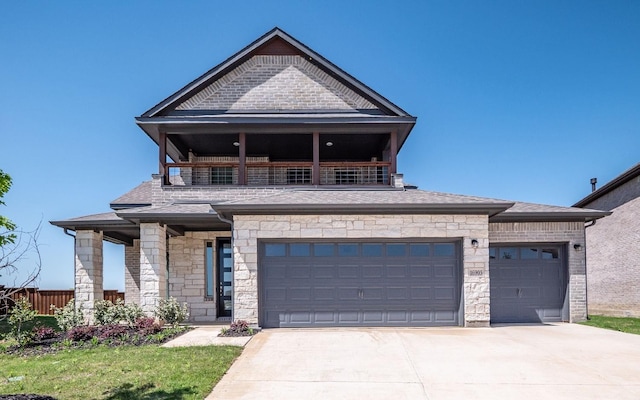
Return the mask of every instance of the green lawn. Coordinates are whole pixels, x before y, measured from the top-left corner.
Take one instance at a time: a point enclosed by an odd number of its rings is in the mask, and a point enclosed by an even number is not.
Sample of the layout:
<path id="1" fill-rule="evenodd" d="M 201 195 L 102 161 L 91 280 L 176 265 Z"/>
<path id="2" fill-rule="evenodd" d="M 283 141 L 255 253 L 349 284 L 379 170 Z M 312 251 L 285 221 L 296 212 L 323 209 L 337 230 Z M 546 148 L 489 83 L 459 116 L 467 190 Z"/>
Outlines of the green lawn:
<path id="1" fill-rule="evenodd" d="M 602 328 L 628 333 L 636 334 L 640 334 L 640 318 L 614 317 L 590 315 L 588 320 L 581 324 Z"/>
<path id="2" fill-rule="evenodd" d="M 26 323 L 23 329 L 26 330 L 31 330 L 35 326 L 42 325 L 51 327 L 56 330 L 60 330 L 54 317 L 49 315 L 38 315 L 35 319 Z M 8 317 L 3 316 L 0 322 L 0 337 L 9 332 L 11 328 L 8 323 Z"/>
<path id="3" fill-rule="evenodd" d="M 208 395 L 243 349 L 239 347 L 221 346 L 166 348 L 152 346 L 111 348 L 102 346 L 86 350 L 66 350 L 50 355 L 23 357 L 0 354 L 0 394 L 27 393 L 46 394 L 62 400 L 85 399 L 123 400 L 128 399 L 202 399 Z"/>

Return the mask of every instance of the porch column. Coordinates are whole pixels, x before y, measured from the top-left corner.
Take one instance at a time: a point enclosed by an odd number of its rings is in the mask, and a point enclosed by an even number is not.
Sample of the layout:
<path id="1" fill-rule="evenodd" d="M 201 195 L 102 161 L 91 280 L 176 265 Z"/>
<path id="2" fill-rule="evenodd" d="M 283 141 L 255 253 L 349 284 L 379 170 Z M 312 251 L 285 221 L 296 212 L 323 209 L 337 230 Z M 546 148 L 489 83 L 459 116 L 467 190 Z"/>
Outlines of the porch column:
<path id="1" fill-rule="evenodd" d="M 397 157 L 398 149 L 397 134 L 397 130 L 396 132 L 395 130 L 391 132 L 390 137 L 390 174 L 394 174 L 397 173 Z"/>
<path id="2" fill-rule="evenodd" d="M 246 185 L 246 178 L 247 174 L 246 167 L 246 134 L 242 132 L 239 135 L 239 155 L 238 178 L 238 185 Z"/>
<path id="3" fill-rule="evenodd" d="M 167 153 L 166 149 L 167 141 L 166 133 L 161 131 L 159 134 L 159 172 L 163 177 L 163 182 L 165 185 L 169 184 L 169 179 L 168 172 L 166 166 L 166 159 Z"/>
<path id="4" fill-rule="evenodd" d="M 76 308 L 81 308 L 87 322 L 93 324 L 94 308 L 94 302 L 100 300 L 104 300 L 103 277 L 103 233 L 90 230 L 79 230 L 76 232 L 75 245 L 75 291 L 74 295 Z"/>
<path id="5" fill-rule="evenodd" d="M 133 239 L 133 245 L 125 245 L 125 303 L 130 304 L 140 304 L 140 239 Z"/>
<path id="6" fill-rule="evenodd" d="M 151 317 L 160 299 L 166 298 L 166 227 L 158 223 L 140 223 L 140 297 L 140 305 L 145 313 Z"/>
<path id="7" fill-rule="evenodd" d="M 313 132 L 313 156 L 312 179 L 312 184 L 316 186 L 320 184 L 320 162 L 319 149 L 320 145 L 319 138 L 319 132 Z"/>

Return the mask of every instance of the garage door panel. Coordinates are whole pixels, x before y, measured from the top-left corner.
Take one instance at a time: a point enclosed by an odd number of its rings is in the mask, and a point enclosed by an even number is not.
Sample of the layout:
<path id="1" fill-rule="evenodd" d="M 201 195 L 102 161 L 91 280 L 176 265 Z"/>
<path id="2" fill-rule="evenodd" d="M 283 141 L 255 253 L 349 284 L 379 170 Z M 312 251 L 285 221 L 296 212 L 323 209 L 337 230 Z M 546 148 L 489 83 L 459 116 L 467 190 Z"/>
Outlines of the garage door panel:
<path id="1" fill-rule="evenodd" d="M 358 278 L 359 276 L 359 267 L 356 265 L 341 265 L 338 269 L 338 277 L 341 278 L 345 279 L 352 278 Z"/>
<path id="2" fill-rule="evenodd" d="M 265 327 L 360 326 L 426 326 L 457 325 L 461 286 L 458 256 L 454 253 L 447 256 L 455 244 L 445 244 L 436 256 L 431 243 L 309 243 L 304 252 L 290 247 L 295 243 L 286 243 L 284 249 L 277 246 L 270 249 L 277 257 L 266 256 L 263 248 L 260 258 L 259 272 L 260 286 L 260 324 Z M 292 257 L 280 257 L 283 251 Z"/>
<path id="3" fill-rule="evenodd" d="M 432 276 L 432 266 L 424 265 L 419 265 L 417 266 L 413 265 L 409 267 L 410 275 L 411 278 L 428 278 Z"/>
<path id="4" fill-rule="evenodd" d="M 381 265 L 363 265 L 362 268 L 362 277 L 366 279 L 369 278 L 374 279 L 383 278 L 384 276 L 384 267 Z"/>

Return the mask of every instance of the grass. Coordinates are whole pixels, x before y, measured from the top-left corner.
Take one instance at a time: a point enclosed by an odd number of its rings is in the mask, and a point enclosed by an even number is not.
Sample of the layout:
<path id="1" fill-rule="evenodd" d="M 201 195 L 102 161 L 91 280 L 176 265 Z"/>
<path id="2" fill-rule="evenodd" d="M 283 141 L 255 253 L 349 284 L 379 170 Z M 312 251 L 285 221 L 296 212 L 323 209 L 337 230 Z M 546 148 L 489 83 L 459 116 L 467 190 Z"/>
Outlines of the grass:
<path id="1" fill-rule="evenodd" d="M 50 315 L 38 315 L 35 319 L 25 324 L 23 330 L 31 330 L 35 326 L 42 325 L 50 327 L 58 331 L 59 328 L 54 317 Z M 8 323 L 8 317 L 3 316 L 0 322 L 0 337 L 9 332 L 11 328 Z"/>
<path id="2" fill-rule="evenodd" d="M 588 320 L 581 324 L 607 329 L 634 334 L 640 334 L 640 318 L 618 317 L 610 317 L 606 316 L 590 315 Z"/>
<path id="3" fill-rule="evenodd" d="M 65 350 L 55 354 L 30 357 L 15 356 L 0 354 L 0 394 L 33 393 L 52 396 L 59 399 L 149 400 L 154 399 L 202 399 L 208 395 L 236 358 L 241 352 L 243 348 L 230 346 L 212 346 L 173 348 L 163 348 L 153 345 L 137 347 L 130 346 L 111 348 L 101 346 L 86 350 Z"/>

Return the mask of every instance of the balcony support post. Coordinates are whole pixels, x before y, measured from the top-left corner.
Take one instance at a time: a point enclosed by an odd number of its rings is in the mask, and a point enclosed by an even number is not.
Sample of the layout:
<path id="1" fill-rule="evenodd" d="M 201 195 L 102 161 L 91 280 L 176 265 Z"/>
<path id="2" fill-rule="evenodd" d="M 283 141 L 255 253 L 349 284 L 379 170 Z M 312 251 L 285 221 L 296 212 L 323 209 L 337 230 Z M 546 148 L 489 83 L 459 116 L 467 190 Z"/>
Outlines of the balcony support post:
<path id="1" fill-rule="evenodd" d="M 239 135 L 239 154 L 238 177 L 238 185 L 246 185 L 246 178 L 247 174 L 246 167 L 246 135 L 243 131 Z"/>
<path id="2" fill-rule="evenodd" d="M 163 184 L 169 184 L 169 179 L 168 172 L 166 167 L 167 147 L 167 137 L 166 132 L 159 131 L 159 174 L 163 176 Z"/>
<path id="3" fill-rule="evenodd" d="M 319 132 L 313 132 L 313 155 L 312 178 L 312 184 L 316 186 L 320 184 L 320 162 L 319 149 L 320 147 Z"/>
<path id="4" fill-rule="evenodd" d="M 390 133 L 390 174 L 394 174 L 397 173 L 397 156 L 398 150 L 397 133 L 396 129 Z"/>

